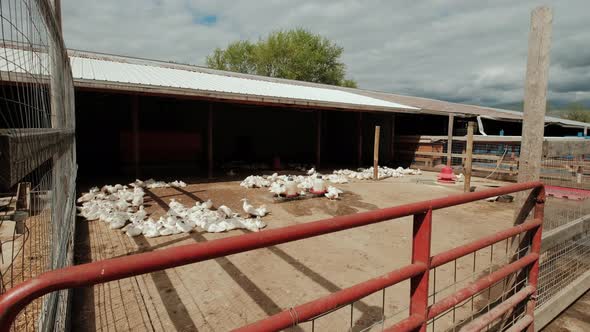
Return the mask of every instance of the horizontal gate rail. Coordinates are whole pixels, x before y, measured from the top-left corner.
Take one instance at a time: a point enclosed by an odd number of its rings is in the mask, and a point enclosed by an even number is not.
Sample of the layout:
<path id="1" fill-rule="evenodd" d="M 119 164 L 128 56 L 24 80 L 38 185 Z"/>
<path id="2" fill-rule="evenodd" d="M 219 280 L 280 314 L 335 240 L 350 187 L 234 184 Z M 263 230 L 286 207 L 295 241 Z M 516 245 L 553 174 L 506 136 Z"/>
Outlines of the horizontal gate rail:
<path id="1" fill-rule="evenodd" d="M 479 317 L 473 321 L 461 328 L 460 332 L 474 332 L 482 330 L 494 321 L 526 299 L 528 297 L 534 293 L 535 288 L 531 286 L 527 286 L 491 310 L 487 313 Z"/>
<path id="2" fill-rule="evenodd" d="M 243 331 L 254 330 L 274 331 L 292 326 L 347 304 L 404 280 L 411 279 L 413 287 L 410 318 L 403 321 L 402 330 L 425 327 L 426 321 L 433 317 L 432 313 L 445 311 L 459 299 L 474 294 L 474 289 L 482 289 L 504 276 L 527 266 L 538 266 L 540 243 L 540 232 L 543 216 L 542 210 L 544 198 L 543 184 L 539 182 L 527 182 L 476 192 L 462 194 L 426 201 L 316 221 L 303 224 L 224 238 L 207 242 L 180 246 L 155 251 L 99 261 L 50 271 L 14 287 L 0 297 L 0 332 L 8 331 L 17 314 L 34 299 L 53 291 L 88 286 L 221 257 L 363 226 L 398 218 L 414 215 L 414 226 L 413 263 L 407 266 L 311 302 L 295 307 L 242 328 Z M 532 189 L 531 197 L 537 198 L 535 209 L 535 219 L 465 245 L 430 257 L 430 239 L 432 211 L 496 196 Z M 451 298 L 446 298 L 427 308 L 428 298 L 428 276 L 430 269 L 473 252 L 486 246 L 524 232 L 534 232 L 534 240 L 539 242 L 533 244 L 531 253 L 475 282 L 472 288 L 461 290 Z M 536 279 L 528 281 L 531 287 L 536 288 Z"/>

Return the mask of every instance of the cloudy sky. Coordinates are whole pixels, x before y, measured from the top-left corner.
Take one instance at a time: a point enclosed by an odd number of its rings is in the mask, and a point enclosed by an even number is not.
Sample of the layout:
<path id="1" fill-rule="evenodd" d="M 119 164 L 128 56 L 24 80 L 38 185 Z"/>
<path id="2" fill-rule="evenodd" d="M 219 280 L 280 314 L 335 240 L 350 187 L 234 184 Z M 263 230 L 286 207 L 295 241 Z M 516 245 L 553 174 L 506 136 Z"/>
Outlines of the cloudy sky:
<path id="1" fill-rule="evenodd" d="M 536 1 L 478 1 L 464 0 L 450 1 L 304 0 L 208 1 L 182 0 L 78 0 L 62 2 L 64 34 L 67 46 L 71 48 L 203 65 L 205 57 L 216 47 L 223 47 L 232 41 L 243 39 L 255 40 L 275 30 L 302 27 L 323 35 L 344 47 L 343 59 L 350 77 L 356 80 L 361 88 L 486 105 L 510 103 L 522 100 L 527 51 L 530 11 L 537 5 L 546 4 L 553 8 L 554 13 L 550 76 L 550 99 L 555 102 L 590 101 L 590 0 Z"/>

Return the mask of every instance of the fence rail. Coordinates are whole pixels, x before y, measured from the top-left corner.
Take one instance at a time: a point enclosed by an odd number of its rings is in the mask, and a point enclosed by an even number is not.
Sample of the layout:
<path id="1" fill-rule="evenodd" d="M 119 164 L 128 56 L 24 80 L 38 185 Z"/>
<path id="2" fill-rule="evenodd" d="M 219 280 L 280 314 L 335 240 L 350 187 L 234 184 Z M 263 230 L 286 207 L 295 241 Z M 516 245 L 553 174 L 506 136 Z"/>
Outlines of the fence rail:
<path id="1" fill-rule="evenodd" d="M 544 139 L 541 178 L 546 185 L 562 186 L 571 188 L 590 189 L 590 140 L 579 137 L 568 137 L 562 138 L 548 137 Z M 472 162 L 473 173 L 477 176 L 492 178 L 511 181 L 516 181 L 520 154 L 520 136 L 474 136 Z M 400 136 L 397 140 L 398 159 L 415 167 L 427 170 L 435 170 L 447 164 L 448 136 Z M 451 146 L 451 164 L 458 172 L 462 172 L 465 164 L 466 152 L 466 138 L 462 136 L 454 136 Z"/>
<path id="2" fill-rule="evenodd" d="M 409 317 L 399 323 L 408 331 L 410 327 L 426 326 L 427 322 L 471 296 L 518 271 L 528 270 L 527 286 L 536 290 L 544 198 L 544 191 L 541 182 L 532 182 L 512 185 L 483 191 L 463 194 L 356 214 L 336 217 L 308 223 L 215 240 L 204 243 L 187 245 L 68 267 L 47 272 L 12 288 L 0 297 L 0 331 L 7 331 L 18 313 L 31 301 L 50 292 L 76 287 L 88 286 L 224 256 L 322 235 L 407 216 L 414 216 L 413 246 L 412 263 L 388 274 L 342 290 L 326 297 L 288 310 L 246 327 L 241 330 L 275 330 L 290 327 L 357 300 L 406 279 L 411 279 L 411 301 Z M 535 211 L 533 220 L 474 242 L 431 257 L 430 252 L 431 243 L 432 211 L 500 195 L 533 189 L 525 206 L 526 210 L 534 206 Z M 489 245 L 520 233 L 528 234 L 527 241 L 531 244 L 525 246 L 528 253 L 493 272 L 428 307 L 429 299 L 429 278 L 430 270 Z M 534 315 L 534 297 L 528 297 L 526 314 Z M 521 215 L 529 215 L 528 210 Z"/>

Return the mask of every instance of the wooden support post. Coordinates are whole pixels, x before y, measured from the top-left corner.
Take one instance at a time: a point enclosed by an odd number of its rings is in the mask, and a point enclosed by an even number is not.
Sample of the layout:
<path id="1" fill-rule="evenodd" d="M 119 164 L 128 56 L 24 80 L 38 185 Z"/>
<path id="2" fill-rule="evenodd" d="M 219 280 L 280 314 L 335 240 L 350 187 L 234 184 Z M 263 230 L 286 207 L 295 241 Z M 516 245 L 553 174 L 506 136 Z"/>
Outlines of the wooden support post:
<path id="1" fill-rule="evenodd" d="M 380 130 L 380 126 L 376 126 L 375 128 L 374 149 L 374 156 L 373 160 L 374 174 L 373 178 L 378 181 L 378 172 L 379 154 L 379 150 Z"/>
<path id="2" fill-rule="evenodd" d="M 54 12 L 56 21 L 59 29 L 62 30 L 62 21 L 61 4 L 61 0 L 53 0 Z"/>
<path id="3" fill-rule="evenodd" d="M 447 145 L 448 143 L 447 150 L 447 166 L 451 167 L 452 153 L 452 148 L 453 130 L 454 118 L 454 114 L 450 113 L 448 119 L 448 140 Z"/>
<path id="4" fill-rule="evenodd" d="M 357 136 L 358 140 L 357 153 L 357 167 L 361 167 L 362 165 L 363 144 L 362 139 L 362 123 L 363 117 L 362 112 L 358 112 L 357 127 Z"/>
<path id="5" fill-rule="evenodd" d="M 15 203 L 16 210 L 12 216 L 12 219 L 15 223 L 15 230 L 16 234 L 23 234 L 25 231 L 25 222 L 27 218 L 31 215 L 31 182 L 22 182 L 17 185 L 16 201 L 16 205 Z"/>
<path id="6" fill-rule="evenodd" d="M 473 145 L 473 136 L 475 123 L 471 121 L 468 124 L 467 132 L 466 147 L 466 154 L 464 166 L 465 167 L 464 172 L 465 177 L 464 182 L 464 192 L 470 192 L 470 187 L 472 171 L 472 167 Z"/>
<path id="7" fill-rule="evenodd" d="M 22 182 L 17 185 L 16 204 L 16 211 L 25 211 L 30 214 L 31 206 L 31 182 Z"/>
<path id="8" fill-rule="evenodd" d="M 213 178 L 213 105 L 210 101 L 209 105 L 208 114 L 208 150 L 207 148 L 208 154 L 208 178 L 211 179 Z"/>
<path id="9" fill-rule="evenodd" d="M 391 133 L 390 152 L 390 162 L 392 167 L 395 167 L 395 141 L 395 114 L 393 114 L 391 120 Z"/>
<path id="10" fill-rule="evenodd" d="M 518 182 L 525 182 L 539 180 L 541 167 L 546 105 L 550 47 L 552 28 L 552 11 L 547 7 L 537 7 L 532 11 L 525 86 L 524 110 L 522 132 L 522 140 L 519 161 Z M 517 194 L 518 202 L 522 203 L 528 193 Z"/>
<path id="11" fill-rule="evenodd" d="M 49 54 L 49 62 L 50 82 L 49 86 L 51 111 L 51 128 L 65 128 L 64 96 L 64 77 L 65 67 L 63 55 L 59 47 L 59 43 L 52 34 L 48 34 Z"/>
<path id="12" fill-rule="evenodd" d="M 587 135 L 587 131 L 588 127 L 585 126 L 583 132 L 584 137 L 588 136 Z"/>
<path id="13" fill-rule="evenodd" d="M 139 122 L 139 95 L 131 95 L 131 116 L 132 128 L 133 150 L 133 154 L 134 172 L 136 178 L 140 178 L 140 155 Z"/>
<path id="14" fill-rule="evenodd" d="M 322 116 L 322 112 L 323 111 L 319 110 L 315 112 L 317 116 L 316 119 L 316 161 L 315 166 L 316 170 L 320 170 L 321 160 L 321 138 Z"/>

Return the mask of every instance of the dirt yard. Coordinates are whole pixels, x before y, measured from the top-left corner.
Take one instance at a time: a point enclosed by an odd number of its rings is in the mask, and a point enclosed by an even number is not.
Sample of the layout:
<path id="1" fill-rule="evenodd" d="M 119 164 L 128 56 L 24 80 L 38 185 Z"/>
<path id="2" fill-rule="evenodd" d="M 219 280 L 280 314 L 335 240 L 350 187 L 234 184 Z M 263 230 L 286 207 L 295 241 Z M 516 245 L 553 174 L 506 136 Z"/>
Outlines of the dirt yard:
<path id="1" fill-rule="evenodd" d="M 74 331 L 223 331 L 243 325 L 391 271 L 411 262 L 411 217 L 401 219 L 217 259 L 76 290 L 72 314 Z M 239 186 L 239 181 L 191 184 L 184 188 L 151 189 L 148 211 L 157 217 L 165 212 L 171 199 L 187 204 L 211 198 L 215 207 L 224 204 L 237 211 L 241 211 L 241 198 L 247 197 L 255 205 L 266 204 L 273 214 L 264 218 L 268 228 L 276 228 L 332 217 L 462 193 L 463 184 L 439 185 L 434 182 L 436 174 L 426 172 L 422 175 L 378 181 L 357 181 L 336 186 L 346 191 L 341 200 L 333 201 L 321 198 L 275 203 L 267 189 L 247 189 Z M 77 263 L 87 262 L 244 234 L 240 229 L 218 234 L 198 232 L 148 239 L 142 236 L 131 238 L 99 221 L 91 222 L 80 220 L 78 224 Z M 467 205 L 436 211 L 433 215 L 433 255 L 512 225 L 513 203 L 479 201 Z M 357 302 L 352 311 L 352 330 L 361 330 L 380 319 L 384 295 L 386 327 L 407 316 L 409 285 L 405 282 Z M 346 307 L 318 319 L 314 322 L 316 331 L 341 331 L 351 328 L 351 307 Z M 443 267 L 436 278 L 436 287 L 452 284 L 452 278 Z M 500 182 L 476 180 L 471 183 L 481 190 L 488 186 L 499 186 Z M 481 265 L 492 265 L 489 253 L 482 253 Z M 469 275 L 473 272 L 467 264 L 458 263 L 458 269 Z M 311 323 L 304 323 L 299 330 L 311 330 Z"/>

